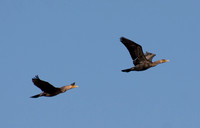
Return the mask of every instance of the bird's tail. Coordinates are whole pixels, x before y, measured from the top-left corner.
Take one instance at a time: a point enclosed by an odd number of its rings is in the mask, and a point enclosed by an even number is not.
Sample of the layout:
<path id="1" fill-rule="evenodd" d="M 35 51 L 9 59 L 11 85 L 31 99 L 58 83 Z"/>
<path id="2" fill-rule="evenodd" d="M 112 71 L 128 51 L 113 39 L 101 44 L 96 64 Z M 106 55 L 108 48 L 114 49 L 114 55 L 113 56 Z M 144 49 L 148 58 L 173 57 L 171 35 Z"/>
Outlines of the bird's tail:
<path id="1" fill-rule="evenodd" d="M 129 68 L 129 69 L 120 70 L 123 72 L 129 72 L 133 70 L 133 68 Z"/>
<path id="2" fill-rule="evenodd" d="M 30 97 L 31 98 L 37 98 L 43 95 L 41 93 Z"/>

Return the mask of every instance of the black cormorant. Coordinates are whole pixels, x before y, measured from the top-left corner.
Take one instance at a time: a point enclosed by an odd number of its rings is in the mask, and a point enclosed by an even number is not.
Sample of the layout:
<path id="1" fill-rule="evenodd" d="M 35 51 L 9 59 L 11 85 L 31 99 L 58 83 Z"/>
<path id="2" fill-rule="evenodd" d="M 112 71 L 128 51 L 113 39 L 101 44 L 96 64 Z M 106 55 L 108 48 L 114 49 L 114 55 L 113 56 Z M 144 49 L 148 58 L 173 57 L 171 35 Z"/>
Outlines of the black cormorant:
<path id="1" fill-rule="evenodd" d="M 156 61 L 152 62 L 153 57 L 157 54 L 155 54 L 147 52 L 144 54 L 141 46 L 138 44 L 126 38 L 122 37 L 121 36 L 120 40 L 126 47 L 128 50 L 132 58 L 133 62 L 133 64 L 136 66 L 128 69 L 125 69 L 121 71 L 123 72 L 138 71 L 142 71 L 155 66 L 161 63 L 167 62 L 170 60 L 163 59 Z"/>

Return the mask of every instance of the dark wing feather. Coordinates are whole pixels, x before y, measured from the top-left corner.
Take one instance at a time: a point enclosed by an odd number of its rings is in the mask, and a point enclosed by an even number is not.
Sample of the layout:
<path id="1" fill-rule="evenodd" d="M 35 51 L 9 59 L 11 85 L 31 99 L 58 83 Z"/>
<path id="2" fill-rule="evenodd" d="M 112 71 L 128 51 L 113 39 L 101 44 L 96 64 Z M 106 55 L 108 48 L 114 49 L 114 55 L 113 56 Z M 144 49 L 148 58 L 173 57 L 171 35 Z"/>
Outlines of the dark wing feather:
<path id="1" fill-rule="evenodd" d="M 146 52 L 144 55 L 147 60 L 151 62 L 152 62 L 153 57 L 157 55 L 149 52 Z M 138 59 L 135 59 L 134 61 L 134 65 L 136 65 L 140 63 Z"/>
<path id="2" fill-rule="evenodd" d="M 56 88 L 54 86 L 47 82 L 39 79 L 38 75 L 36 76 L 34 76 L 36 77 L 32 79 L 33 83 L 43 91 L 47 93 L 51 93 L 55 92 Z"/>
<path id="3" fill-rule="evenodd" d="M 139 63 L 143 61 L 147 61 L 146 57 L 145 57 L 141 46 L 138 44 L 130 40 L 123 37 L 121 37 L 120 40 L 126 47 L 128 50 L 133 60 L 136 60 L 137 58 L 137 63 Z"/>
<path id="4" fill-rule="evenodd" d="M 149 52 L 146 52 L 145 55 L 146 59 L 152 62 L 153 57 L 157 55 Z"/>

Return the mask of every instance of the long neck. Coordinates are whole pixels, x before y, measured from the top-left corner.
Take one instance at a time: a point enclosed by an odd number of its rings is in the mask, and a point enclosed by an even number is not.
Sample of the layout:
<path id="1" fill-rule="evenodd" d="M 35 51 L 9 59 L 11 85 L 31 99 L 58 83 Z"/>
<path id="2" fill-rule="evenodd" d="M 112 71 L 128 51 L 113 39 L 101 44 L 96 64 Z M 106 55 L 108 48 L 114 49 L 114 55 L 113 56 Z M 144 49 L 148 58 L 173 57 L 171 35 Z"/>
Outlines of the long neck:
<path id="1" fill-rule="evenodd" d="M 161 63 L 163 63 L 163 61 L 161 60 L 156 60 L 158 61 L 154 61 L 151 65 L 153 67 Z"/>
<path id="2" fill-rule="evenodd" d="M 72 86 L 70 85 L 66 85 L 68 86 L 64 86 L 60 88 L 62 93 L 72 88 Z"/>

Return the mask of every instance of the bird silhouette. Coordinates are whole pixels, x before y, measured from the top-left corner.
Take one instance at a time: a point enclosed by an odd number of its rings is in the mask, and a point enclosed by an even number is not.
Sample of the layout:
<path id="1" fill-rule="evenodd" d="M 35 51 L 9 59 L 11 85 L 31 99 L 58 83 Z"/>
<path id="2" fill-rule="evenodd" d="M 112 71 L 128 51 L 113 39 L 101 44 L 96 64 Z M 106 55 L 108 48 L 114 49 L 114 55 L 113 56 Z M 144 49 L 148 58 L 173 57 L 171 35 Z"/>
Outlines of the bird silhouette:
<path id="1" fill-rule="evenodd" d="M 49 83 L 40 79 L 38 75 L 36 75 L 33 79 L 32 77 L 32 81 L 34 84 L 35 85 L 43 91 L 42 93 L 32 96 L 30 97 L 33 98 L 37 98 L 43 96 L 50 97 L 55 96 L 61 93 L 63 93 L 70 89 L 75 88 L 80 86 L 75 85 L 75 82 L 70 85 L 68 85 L 58 88 L 59 87 L 55 87 Z"/>
<path id="2" fill-rule="evenodd" d="M 120 40 L 125 46 L 128 50 L 131 56 L 133 61 L 134 67 L 122 70 L 122 72 L 138 71 L 142 71 L 150 68 L 162 63 L 168 62 L 170 60 L 163 59 L 156 61 L 152 62 L 153 56 L 157 55 L 149 52 L 147 52 L 144 54 L 141 46 L 138 44 L 124 37 L 121 37 Z"/>

